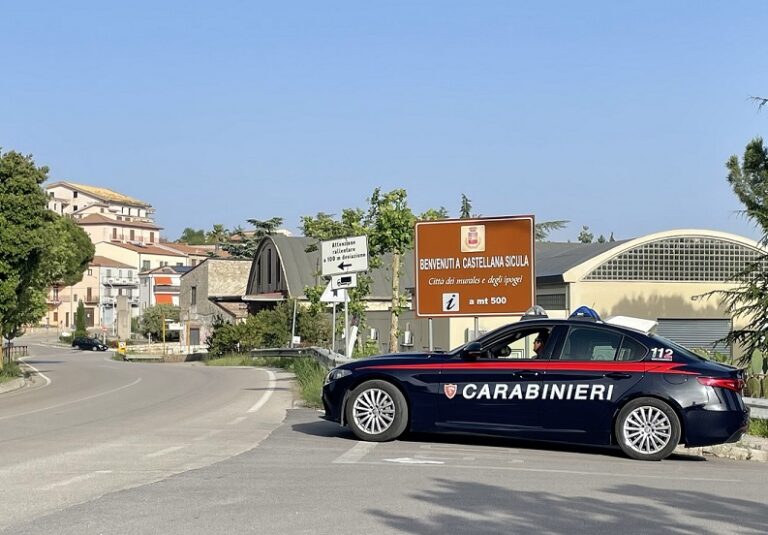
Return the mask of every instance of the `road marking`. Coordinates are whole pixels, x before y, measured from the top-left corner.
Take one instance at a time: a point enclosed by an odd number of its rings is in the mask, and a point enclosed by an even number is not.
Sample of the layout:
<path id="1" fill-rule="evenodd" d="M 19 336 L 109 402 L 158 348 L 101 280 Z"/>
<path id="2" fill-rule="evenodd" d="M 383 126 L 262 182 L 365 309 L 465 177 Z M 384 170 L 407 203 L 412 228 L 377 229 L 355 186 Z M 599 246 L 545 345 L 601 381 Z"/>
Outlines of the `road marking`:
<path id="1" fill-rule="evenodd" d="M 276 375 L 270 370 L 264 370 L 268 375 L 269 381 L 268 385 L 268 389 L 263 395 L 247 412 L 250 413 L 254 413 L 261 409 L 267 402 L 271 396 L 275 388 L 276 384 Z"/>
<path id="2" fill-rule="evenodd" d="M 246 417 L 248 416 L 240 416 L 229 422 L 229 425 L 235 425 L 248 418 Z"/>
<path id="3" fill-rule="evenodd" d="M 372 442 L 359 442 L 332 462 L 336 464 L 352 464 L 357 463 L 374 449 L 378 443 Z"/>
<path id="4" fill-rule="evenodd" d="M 170 447 L 148 454 L 143 457 L 147 458 L 153 458 L 168 454 L 182 449 L 187 447 L 185 444 L 180 446 L 174 446 Z"/>
<path id="5" fill-rule="evenodd" d="M 402 464 L 414 464 L 437 465 L 441 465 L 446 464 L 442 461 L 429 460 L 423 459 L 419 459 L 404 457 L 405 458 L 385 459 L 383 461 Z"/>
<path id="6" fill-rule="evenodd" d="M 59 487 L 65 486 L 87 480 L 92 478 L 98 475 L 105 474 L 109 474 L 113 472 L 110 470 L 99 470 L 93 472 L 72 477 L 66 480 L 61 481 L 57 482 L 41 487 L 41 490 L 47 491 L 52 490 Z"/>
<path id="7" fill-rule="evenodd" d="M 108 391 L 102 392 L 92 395 L 62 403 L 49 406 L 29 411 L 1 417 L 0 420 L 4 420 L 36 413 L 65 406 L 111 394 L 138 384 L 143 379 L 139 378 L 131 383 Z"/>
<path id="8" fill-rule="evenodd" d="M 23 357 L 19 359 L 19 360 L 23 361 L 25 365 L 35 371 L 35 373 L 45 379 L 46 383 L 44 386 L 47 386 L 51 384 L 51 379 L 50 379 L 45 375 L 33 366 L 25 361 L 27 360 L 25 359 L 31 358 L 33 357 Z"/>

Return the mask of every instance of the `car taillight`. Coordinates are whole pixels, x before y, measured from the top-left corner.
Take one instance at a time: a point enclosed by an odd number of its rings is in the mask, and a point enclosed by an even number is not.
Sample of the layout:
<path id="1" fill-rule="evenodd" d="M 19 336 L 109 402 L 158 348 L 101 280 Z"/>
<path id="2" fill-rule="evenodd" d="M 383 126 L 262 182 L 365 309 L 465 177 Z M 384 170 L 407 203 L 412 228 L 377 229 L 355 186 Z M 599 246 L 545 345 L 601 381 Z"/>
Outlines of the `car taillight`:
<path id="1" fill-rule="evenodd" d="M 728 389 L 740 393 L 745 386 L 745 382 L 741 379 L 710 377 L 697 377 L 698 382 L 706 386 L 718 387 Z"/>

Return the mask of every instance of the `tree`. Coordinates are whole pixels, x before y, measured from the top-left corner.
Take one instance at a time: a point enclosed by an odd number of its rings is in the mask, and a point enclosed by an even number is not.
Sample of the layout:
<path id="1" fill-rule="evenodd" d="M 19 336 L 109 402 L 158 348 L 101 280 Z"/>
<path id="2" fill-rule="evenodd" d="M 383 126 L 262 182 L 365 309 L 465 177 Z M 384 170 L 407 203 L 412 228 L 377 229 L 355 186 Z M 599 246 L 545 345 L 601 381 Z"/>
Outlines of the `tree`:
<path id="1" fill-rule="evenodd" d="M 742 358 L 738 360 L 738 365 L 747 366 L 756 352 L 761 352 L 763 372 L 768 372 L 768 254 L 762 254 L 728 280 L 735 284 L 731 290 L 708 292 L 707 296 L 717 295 L 722 298 L 727 311 L 735 318 L 742 318 L 748 323 L 742 328 L 732 330 L 723 341 L 740 345 L 744 350 Z M 760 229 L 763 235 L 760 241 L 763 246 L 768 245 L 768 151 L 759 136 L 748 143 L 741 162 L 736 155 L 731 156 L 725 165 L 728 170 L 727 181 L 745 208 L 743 213 L 747 219 L 754 222 Z"/>
<path id="2" fill-rule="evenodd" d="M 399 317 L 407 298 L 400 290 L 400 276 L 402 255 L 413 246 L 414 225 L 416 218 L 407 204 L 407 193 L 403 188 L 384 193 L 377 187 L 368 201 L 367 211 L 356 209 L 344 209 L 339 220 L 334 219 L 333 215 L 321 212 L 314 216 L 305 216 L 301 218 L 301 225 L 304 235 L 322 241 L 351 236 L 366 235 L 368 239 L 369 255 L 369 264 L 371 268 L 379 267 L 385 254 L 391 255 L 390 273 L 392 293 L 391 304 L 390 350 L 396 353 L 399 345 L 397 341 Z M 365 299 L 370 293 L 371 277 L 367 274 L 358 274 L 358 283 L 356 288 L 349 290 L 349 309 L 361 330 L 365 326 Z M 447 214 L 445 208 L 426 210 L 419 218 L 424 220 L 445 218 Z M 308 249 L 317 250 L 316 243 Z M 321 287 L 309 291 L 316 293 Z"/>
<path id="3" fill-rule="evenodd" d="M 607 241 L 607 240 L 603 234 L 599 234 L 601 235 L 596 239 L 597 243 L 606 243 Z"/>
<path id="4" fill-rule="evenodd" d="M 163 335 L 165 322 L 165 329 L 166 339 L 170 338 L 167 328 L 167 324 L 171 322 L 179 323 L 180 311 L 178 306 L 163 304 L 158 304 L 144 309 L 139 324 L 139 331 L 146 336 L 151 336 L 159 340 Z M 175 339 L 176 334 L 172 335 Z"/>
<path id="5" fill-rule="evenodd" d="M 592 243 L 594 237 L 593 233 L 589 232 L 589 226 L 583 225 L 578 237 L 578 241 L 582 243 Z"/>
<path id="6" fill-rule="evenodd" d="M 472 209 L 471 200 L 462 192 L 461 199 L 461 204 L 459 218 L 462 219 L 468 219 L 474 217 L 474 215 L 471 215 L 471 207 Z"/>
<path id="7" fill-rule="evenodd" d="M 85 307 L 82 300 L 79 300 L 77 310 L 75 316 L 75 328 L 74 337 L 83 337 L 87 336 L 86 319 Z"/>
<path id="8" fill-rule="evenodd" d="M 261 240 L 264 236 L 273 234 L 283 223 L 283 218 L 279 217 L 274 217 L 267 220 L 249 219 L 246 221 L 253 226 L 254 230 L 250 232 L 240 230 L 230 236 L 237 236 L 239 241 L 232 241 L 228 243 L 224 243 L 220 248 L 227 252 L 234 258 L 247 259 L 253 259 L 257 248 Z"/>
<path id="9" fill-rule="evenodd" d="M 184 243 L 188 245 L 203 245 L 207 243 L 206 234 L 203 229 L 194 229 L 190 227 L 186 227 L 183 231 L 181 235 L 177 241 L 177 243 Z"/>
<path id="10" fill-rule="evenodd" d="M 405 189 L 396 189 L 390 192 L 382 194 L 380 188 L 376 188 L 369 200 L 369 208 L 365 219 L 366 225 L 369 229 L 368 245 L 371 257 L 376 258 L 388 253 L 391 255 L 391 287 L 392 291 L 390 335 L 389 346 L 391 352 L 398 352 L 398 330 L 399 316 L 404 306 L 405 296 L 400 293 L 400 276 L 402 255 L 413 246 L 415 217 L 407 204 L 407 194 Z"/>
<path id="11" fill-rule="evenodd" d="M 220 243 L 224 241 L 228 238 L 229 234 L 224 225 L 220 224 L 214 224 L 212 229 L 207 235 L 207 243 L 213 244 L 215 247 L 215 252 L 217 253 L 219 249 Z"/>
<path id="12" fill-rule="evenodd" d="M 41 186 L 47 177 L 48 167 L 36 167 L 31 155 L 25 156 L 13 151 L 3 153 L 0 149 L 0 334 L 11 340 L 21 334 L 25 325 L 36 323 L 44 316 L 46 309 L 45 299 L 48 288 L 56 281 L 71 284 L 81 279 L 86 265 L 93 258 L 93 246 L 85 233 L 73 223 L 47 209 L 47 198 Z"/>
<path id="13" fill-rule="evenodd" d="M 547 221 L 535 224 L 534 233 L 535 240 L 540 242 L 545 241 L 548 237 L 549 233 L 556 230 L 560 230 L 566 227 L 569 222 L 568 220 L 557 220 L 553 221 Z"/>
<path id="14" fill-rule="evenodd" d="M 81 281 L 84 274 L 95 253 L 95 247 L 87 233 L 69 217 L 56 216 L 52 224 L 50 231 L 46 233 L 48 252 L 43 266 L 46 271 L 46 278 L 51 281 L 61 286 L 71 286 Z"/>

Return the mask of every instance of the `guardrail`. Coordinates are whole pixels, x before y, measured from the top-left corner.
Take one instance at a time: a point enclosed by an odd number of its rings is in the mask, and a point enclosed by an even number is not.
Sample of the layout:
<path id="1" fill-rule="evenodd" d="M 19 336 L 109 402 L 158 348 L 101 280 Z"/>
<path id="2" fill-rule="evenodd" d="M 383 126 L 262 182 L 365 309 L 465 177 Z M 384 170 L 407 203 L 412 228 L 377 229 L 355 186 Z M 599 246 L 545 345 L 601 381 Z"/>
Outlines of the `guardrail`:
<path id="1" fill-rule="evenodd" d="M 745 403 L 750 409 L 750 417 L 759 419 L 768 420 L 768 399 L 757 398 L 743 397 Z"/>
<path id="2" fill-rule="evenodd" d="M 255 349 L 250 351 L 251 357 L 287 357 L 291 358 L 310 357 L 315 359 L 322 365 L 329 369 L 352 360 L 342 355 L 323 348 L 311 346 L 313 347 L 289 348 Z"/>

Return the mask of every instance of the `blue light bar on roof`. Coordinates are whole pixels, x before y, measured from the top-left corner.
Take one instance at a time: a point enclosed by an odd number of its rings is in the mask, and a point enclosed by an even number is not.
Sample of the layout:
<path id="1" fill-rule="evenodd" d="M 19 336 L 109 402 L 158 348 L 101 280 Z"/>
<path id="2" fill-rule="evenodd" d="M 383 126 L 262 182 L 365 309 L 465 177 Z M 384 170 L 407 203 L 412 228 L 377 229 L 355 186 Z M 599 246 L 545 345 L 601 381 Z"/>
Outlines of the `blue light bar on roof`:
<path id="1" fill-rule="evenodd" d="M 581 306 L 574 311 L 569 317 L 571 319 L 581 319 L 593 321 L 600 321 L 600 317 L 595 310 L 589 307 L 585 306 Z"/>

